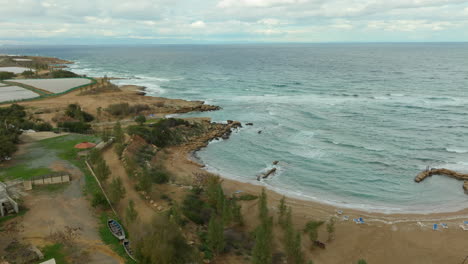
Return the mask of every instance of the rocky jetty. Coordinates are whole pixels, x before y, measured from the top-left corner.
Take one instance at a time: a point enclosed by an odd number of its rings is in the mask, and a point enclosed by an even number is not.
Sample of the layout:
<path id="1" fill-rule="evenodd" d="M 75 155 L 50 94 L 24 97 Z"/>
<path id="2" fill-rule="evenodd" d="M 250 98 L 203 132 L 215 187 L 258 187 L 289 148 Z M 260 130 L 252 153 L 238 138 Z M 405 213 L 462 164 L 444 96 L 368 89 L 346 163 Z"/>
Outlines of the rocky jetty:
<path id="1" fill-rule="evenodd" d="M 265 173 L 261 175 L 257 176 L 257 180 L 260 181 L 261 178 L 265 179 L 269 177 L 271 175 L 277 171 L 277 168 L 273 168 L 269 170 Z"/>
<path id="2" fill-rule="evenodd" d="M 451 170 L 443 168 L 438 169 L 434 168 L 430 169 L 428 169 L 420 173 L 416 176 L 414 180 L 418 183 L 433 175 L 442 175 L 450 177 L 458 180 L 462 180 L 464 181 L 463 188 L 466 194 L 468 194 L 468 174 L 465 174 L 461 173 Z"/>

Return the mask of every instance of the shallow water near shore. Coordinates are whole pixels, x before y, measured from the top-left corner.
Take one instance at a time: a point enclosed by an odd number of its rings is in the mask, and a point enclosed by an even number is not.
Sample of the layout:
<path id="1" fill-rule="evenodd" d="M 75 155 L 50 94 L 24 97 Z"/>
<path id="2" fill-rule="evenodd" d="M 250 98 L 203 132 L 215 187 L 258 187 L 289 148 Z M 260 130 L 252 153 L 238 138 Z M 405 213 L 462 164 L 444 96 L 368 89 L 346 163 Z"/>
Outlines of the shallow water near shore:
<path id="1" fill-rule="evenodd" d="M 423 213 L 456 211 L 468 207 L 468 195 L 463 193 L 462 182 L 444 177 L 434 176 L 419 184 L 412 181 L 417 173 L 429 166 L 468 172 L 468 60 L 468 44 L 415 44 L 322 44 L 300 45 L 247 45 L 106 47 L 90 46 L 0 48 L 0 53 L 52 56 L 77 62 L 70 67 L 80 74 L 128 78 L 115 81 L 119 84 L 133 84 L 147 86 L 148 95 L 206 101 L 224 108 L 220 111 L 205 113 L 192 113 L 187 116 L 210 116 L 215 121 L 236 120 L 255 123 L 241 129 L 228 140 L 215 141 L 195 155 L 206 164 L 208 169 L 224 176 L 242 181 L 257 183 L 256 176 L 272 167 L 272 161 L 279 160 L 278 173 L 260 183 L 280 192 L 296 197 L 330 203 L 336 206 L 391 213 L 419 212 Z"/>

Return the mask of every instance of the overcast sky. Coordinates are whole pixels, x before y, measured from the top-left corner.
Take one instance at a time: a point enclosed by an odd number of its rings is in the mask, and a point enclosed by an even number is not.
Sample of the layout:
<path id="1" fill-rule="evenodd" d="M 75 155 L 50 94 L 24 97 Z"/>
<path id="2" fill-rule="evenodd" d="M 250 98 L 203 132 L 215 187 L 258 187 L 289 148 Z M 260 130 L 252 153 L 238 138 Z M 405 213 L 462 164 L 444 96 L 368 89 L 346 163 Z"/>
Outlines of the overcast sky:
<path id="1" fill-rule="evenodd" d="M 261 42 L 385 42 L 428 41 L 468 41 L 468 0 L 183 0 L 81 0 L 77 1 L 65 0 L 0 0 L 0 44 L 34 44 L 38 43 L 49 44 L 74 43 L 78 44 L 139 43 L 216 43 Z"/>

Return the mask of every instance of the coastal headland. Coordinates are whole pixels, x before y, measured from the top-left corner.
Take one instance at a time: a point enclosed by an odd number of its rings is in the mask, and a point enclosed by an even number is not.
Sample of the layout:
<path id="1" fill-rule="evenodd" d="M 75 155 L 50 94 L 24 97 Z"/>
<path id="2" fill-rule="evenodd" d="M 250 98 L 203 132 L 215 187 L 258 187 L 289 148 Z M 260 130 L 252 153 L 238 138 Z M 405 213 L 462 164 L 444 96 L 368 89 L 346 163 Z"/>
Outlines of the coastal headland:
<path id="1" fill-rule="evenodd" d="M 207 105 L 203 102 L 145 96 L 141 87 L 130 85 L 115 87 L 108 78 L 96 78 L 97 85 L 74 90 L 61 95 L 17 103 L 24 108 L 30 118 L 39 119 L 58 127 L 69 119 L 65 114 L 70 105 L 79 105 L 81 110 L 95 117 L 89 124 L 98 136 L 104 134 L 118 125 L 135 133 L 125 133 L 121 145 L 114 144 L 102 151 L 102 157 L 111 172 L 105 182 L 105 189 L 110 187 L 114 179 L 120 179 L 126 195 L 113 205 L 131 233 L 135 234 L 151 224 L 155 215 L 172 210 L 175 204 L 182 205 L 186 196 L 206 178 L 218 176 L 206 171 L 204 165 L 192 160 L 192 153 L 207 146 L 210 141 L 219 138 L 228 138 L 231 133 L 242 132 L 242 124 L 236 121 L 230 121 L 223 124 L 213 123 L 207 118 L 187 118 L 182 121 L 166 121 L 171 124 L 160 123 L 167 115 L 201 111 L 215 111 L 221 109 L 217 106 Z M 468 217 L 468 209 L 451 213 L 413 214 L 385 214 L 334 207 L 327 204 L 286 197 L 286 204 L 291 210 L 293 228 L 301 232 L 310 220 L 326 222 L 335 219 L 334 239 L 327 241 L 328 234 L 325 226 L 318 229 L 318 240 L 326 242 L 326 249 L 315 248 L 304 232 L 301 247 L 306 259 L 310 259 L 319 264 L 332 264 L 355 263 L 361 258 L 371 263 L 462 263 L 466 256 L 466 232 L 459 227 Z M 55 195 L 66 197 L 72 191 L 69 202 L 55 204 L 62 212 L 33 201 L 38 197 L 46 201 L 52 201 L 47 193 L 34 193 L 24 198 L 31 208 L 24 215 L 7 223 L 12 224 L 33 223 L 33 219 L 40 219 L 50 209 L 56 219 L 69 220 L 59 214 L 78 208 L 78 213 L 87 212 L 80 217 L 90 226 L 82 242 L 89 251 L 100 253 L 92 256 L 90 263 L 125 263 L 124 258 L 111 251 L 112 247 L 98 244 L 99 237 L 95 229 L 98 223 L 93 223 L 92 214 L 102 215 L 101 209 L 94 211 L 86 199 L 79 194 L 79 184 Z M 259 224 L 258 199 L 239 200 L 245 225 L 233 229 L 243 234 L 251 234 Z M 242 195 L 258 196 L 265 187 L 261 184 L 252 184 L 222 178 L 221 183 L 227 198 Z M 160 184 L 151 184 L 149 189 L 143 191 L 137 179 L 144 172 L 138 168 L 147 163 L 153 168 L 163 168 L 170 179 Z M 33 230 L 30 225 L 22 230 L 10 230 L 9 237 L 17 236 L 21 240 L 30 242 L 39 247 L 47 244 L 46 234 Z M 144 135 L 152 135 L 154 126 L 163 127 L 178 133 L 171 143 L 164 146 L 149 141 Z M 25 153 L 32 152 L 42 133 L 37 133 L 37 140 L 28 141 L 24 138 L 35 136 L 24 134 L 18 151 L 4 167 L 14 166 Z M 251 258 L 240 250 L 218 255 L 210 263 L 250 263 Z M 83 187 L 86 172 L 80 172 L 81 168 L 62 161 L 51 164 L 52 169 L 70 170 Z M 190 244 L 198 244 L 202 241 L 196 234 L 204 228 L 188 222 L 183 229 L 183 235 Z M 275 220 L 282 194 L 266 189 L 269 213 Z M 280 225 L 274 225 L 272 242 L 275 254 L 283 252 L 283 233 Z M 134 222 L 127 219 L 130 200 L 138 216 Z M 54 228 L 63 228 L 67 225 L 58 221 L 54 223 L 42 223 L 45 231 L 48 225 L 58 225 Z M 76 135 L 67 133 L 54 135 L 45 131 L 52 139 Z M 432 229 L 434 224 L 446 224 L 447 228 Z M 138 121 L 135 116 L 145 116 L 145 121 Z M 364 223 L 356 223 L 353 219 L 363 218 Z M 48 75 L 48 70 L 41 70 L 41 74 Z M 138 164 L 130 170 L 135 159 Z M 39 207 L 40 212 L 33 207 Z M 99 141 L 97 136 L 93 139 Z"/>

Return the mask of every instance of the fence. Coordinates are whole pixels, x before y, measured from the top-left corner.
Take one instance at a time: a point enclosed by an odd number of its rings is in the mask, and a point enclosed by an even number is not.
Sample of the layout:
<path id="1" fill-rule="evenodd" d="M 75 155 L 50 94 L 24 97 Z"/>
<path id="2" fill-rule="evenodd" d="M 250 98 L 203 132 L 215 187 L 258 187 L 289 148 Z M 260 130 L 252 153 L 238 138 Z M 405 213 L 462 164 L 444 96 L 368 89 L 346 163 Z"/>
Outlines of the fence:
<path id="1" fill-rule="evenodd" d="M 39 176 L 33 177 L 30 181 L 32 185 L 41 185 L 56 184 L 70 182 L 70 175 L 69 175 L 65 173 L 58 173 L 60 174 L 55 174 L 43 176 Z"/>

